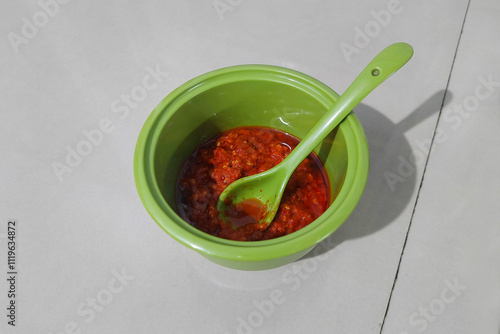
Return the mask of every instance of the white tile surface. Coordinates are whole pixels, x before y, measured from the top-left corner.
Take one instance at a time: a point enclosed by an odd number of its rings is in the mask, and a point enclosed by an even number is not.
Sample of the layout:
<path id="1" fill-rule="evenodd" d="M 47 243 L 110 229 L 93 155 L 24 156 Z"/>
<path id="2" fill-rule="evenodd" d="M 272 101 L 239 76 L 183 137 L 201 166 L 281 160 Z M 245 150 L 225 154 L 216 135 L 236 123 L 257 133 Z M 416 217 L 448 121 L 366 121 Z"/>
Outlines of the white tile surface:
<path id="1" fill-rule="evenodd" d="M 340 49 L 343 42 L 353 45 L 357 30 L 375 24 L 374 13 L 390 9 L 387 1 L 233 1 L 233 10 L 218 15 L 213 1 L 175 1 L 161 3 L 73 1 L 59 7 L 59 11 L 16 53 L 7 37 L 10 32 L 21 34 L 23 16 L 30 20 L 41 8 L 35 0 L 0 5 L 0 85 L 0 95 L 3 107 L 0 113 L 0 220 L 19 219 L 19 301 L 18 326 L 14 329 L 1 322 L 2 333 L 78 333 L 164 333 L 238 333 L 241 318 L 247 322 L 274 292 L 280 294 L 282 302 L 258 325 L 245 331 L 256 333 L 379 333 L 390 295 L 429 147 L 415 142 L 432 138 L 467 6 L 467 0 L 430 2 L 401 1 L 396 11 L 349 62 Z M 134 188 L 132 162 L 135 140 L 150 111 L 168 93 L 188 79 L 216 68 L 243 63 L 264 63 L 284 66 L 306 72 L 341 93 L 375 54 L 390 43 L 404 40 L 415 47 L 415 57 L 396 75 L 370 95 L 356 111 L 365 128 L 371 151 L 371 171 L 362 201 L 347 223 L 308 257 L 288 266 L 264 272 L 241 272 L 219 267 L 180 245 L 159 229 L 144 210 Z M 416 282 L 433 279 L 437 290 L 442 288 L 444 279 L 463 278 L 471 288 L 439 318 L 457 322 L 473 312 L 488 290 L 473 292 L 488 271 L 486 259 L 495 260 L 493 241 L 479 247 L 481 238 L 499 241 L 498 228 L 485 218 L 494 217 L 492 208 L 475 223 L 486 226 L 480 230 L 471 224 L 446 235 L 439 249 L 432 233 L 444 233 L 437 223 L 428 228 L 426 222 L 448 217 L 460 197 L 460 208 L 466 209 L 475 198 L 484 198 L 468 189 L 491 189 L 489 200 L 495 203 L 494 165 L 481 164 L 490 179 L 479 173 L 475 179 L 467 177 L 476 165 L 462 164 L 464 169 L 446 168 L 446 178 L 437 174 L 440 166 L 469 153 L 483 160 L 478 140 L 453 144 L 469 133 L 486 136 L 479 128 L 498 126 L 497 96 L 480 103 L 487 116 L 469 118 L 443 145 L 434 149 L 427 171 L 437 176 L 436 189 L 426 190 L 431 174 L 425 180 L 412 227 L 398 282 L 406 274 L 421 268 L 409 259 L 411 248 L 416 255 L 431 252 L 433 258 Z M 477 24 L 466 25 L 478 33 L 464 32 L 446 107 L 470 94 L 470 88 L 457 84 L 465 79 L 476 83 L 478 73 L 490 74 L 498 63 L 498 48 L 485 43 L 496 33 L 485 31 L 480 17 Z M 114 128 L 60 183 L 50 165 L 65 158 L 67 146 L 74 148 L 84 137 L 81 131 L 94 129 L 107 118 Z M 113 112 L 112 103 L 143 83 L 149 67 L 167 73 L 138 105 L 130 108 L 127 115 Z M 420 302 L 406 286 L 397 285 L 383 332 L 405 330 L 397 316 L 407 316 Z M 468 323 L 468 332 L 492 327 L 499 299 L 487 299 L 488 311 Z M 391 190 L 383 173 L 402 173 L 400 156 L 407 160 L 412 152 L 423 157 Z M 122 270 L 129 280 L 110 297 L 106 292 Z M 481 1 L 473 0 L 476 16 L 498 18 L 498 11 L 480 9 Z M 441 192 L 457 194 L 442 204 L 430 195 Z M 90 312 L 94 297 L 110 303 Z M 456 274 L 448 259 L 463 256 Z M 0 229 L 1 252 L 5 255 L 4 231 Z M 459 241 L 465 242 L 472 254 L 466 254 Z M 437 295 L 423 283 L 422 292 Z M 6 257 L 0 254 L 0 268 L 4 268 Z M 0 306 L 8 299 L 0 292 Z M 472 269 L 465 258 L 479 265 Z M 459 210 L 455 219 L 467 217 Z M 0 291 L 7 291 L 4 279 Z"/>
<path id="2" fill-rule="evenodd" d="M 384 328 L 383 333 L 498 333 L 500 325 L 500 257 L 499 190 L 500 186 L 498 145 L 500 141 L 500 69 L 499 28 L 500 5 L 497 1 L 473 0 L 469 9 L 448 90 L 453 93 L 442 113 L 418 202 Z M 496 85 L 487 88 L 481 81 L 491 77 Z M 448 290 L 448 282 L 456 281 L 459 287 L 456 291 Z M 463 113 L 458 112 L 457 106 L 463 106 Z"/>

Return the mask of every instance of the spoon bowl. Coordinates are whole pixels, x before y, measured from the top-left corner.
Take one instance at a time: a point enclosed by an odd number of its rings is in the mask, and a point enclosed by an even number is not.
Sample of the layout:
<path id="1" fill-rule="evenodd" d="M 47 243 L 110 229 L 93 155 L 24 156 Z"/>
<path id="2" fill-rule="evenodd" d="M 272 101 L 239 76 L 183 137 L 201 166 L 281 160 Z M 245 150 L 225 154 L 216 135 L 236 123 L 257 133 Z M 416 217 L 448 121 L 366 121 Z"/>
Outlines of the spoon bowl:
<path id="1" fill-rule="evenodd" d="M 219 198 L 218 209 L 221 217 L 228 222 L 236 229 L 249 223 L 263 223 L 270 224 L 277 212 L 287 182 L 291 175 L 288 170 L 286 164 L 278 164 L 278 165 L 264 172 L 245 177 L 245 182 L 232 183 L 233 187 L 226 193 L 227 195 L 222 202 Z"/>

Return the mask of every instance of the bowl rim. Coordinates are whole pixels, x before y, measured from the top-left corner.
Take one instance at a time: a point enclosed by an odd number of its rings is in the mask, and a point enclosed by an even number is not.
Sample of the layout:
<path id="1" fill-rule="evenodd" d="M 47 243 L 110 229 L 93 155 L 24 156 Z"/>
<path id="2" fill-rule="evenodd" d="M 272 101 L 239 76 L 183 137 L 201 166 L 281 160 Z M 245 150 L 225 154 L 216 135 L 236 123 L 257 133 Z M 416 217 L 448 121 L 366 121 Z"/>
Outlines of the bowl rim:
<path id="1" fill-rule="evenodd" d="M 258 241 L 239 241 L 229 240 L 207 234 L 187 223 L 166 202 L 156 181 L 154 158 L 157 142 L 163 128 L 175 111 L 195 96 L 214 87 L 229 83 L 250 80 L 263 80 L 289 84 L 314 96 L 327 108 L 337 100 L 339 95 L 323 83 L 303 73 L 290 69 L 272 65 L 239 65 L 221 68 L 200 75 L 184 83 L 165 97 L 150 114 L 142 128 L 137 141 L 134 156 L 134 176 L 137 190 L 144 206 L 155 222 L 174 239 L 188 247 L 203 254 L 227 260 L 242 261 L 264 261 L 288 256 L 311 248 L 326 238 L 343 224 L 354 209 L 361 196 L 367 181 L 369 165 L 368 145 L 361 124 L 353 112 L 338 126 L 344 137 L 347 148 L 347 169 L 343 184 L 337 196 L 328 209 L 317 219 L 305 227 L 291 234 L 273 239 Z"/>

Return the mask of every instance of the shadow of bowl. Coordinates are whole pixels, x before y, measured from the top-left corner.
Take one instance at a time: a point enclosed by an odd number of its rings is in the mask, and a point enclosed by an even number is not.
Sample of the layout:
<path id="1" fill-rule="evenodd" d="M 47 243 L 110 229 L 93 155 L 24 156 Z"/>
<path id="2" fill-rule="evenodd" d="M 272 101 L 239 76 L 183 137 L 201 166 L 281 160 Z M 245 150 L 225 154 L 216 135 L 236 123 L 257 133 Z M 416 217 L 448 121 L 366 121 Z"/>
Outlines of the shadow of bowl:
<path id="1" fill-rule="evenodd" d="M 327 252 L 346 240 L 360 238 L 379 231 L 397 219 L 407 206 L 413 203 L 414 192 L 421 182 L 417 177 L 416 164 L 424 162 L 427 158 L 431 138 L 425 143 L 426 147 L 413 149 L 411 144 L 404 134 L 416 125 L 439 111 L 443 106 L 443 98 L 446 91 L 442 90 L 434 94 L 402 121 L 396 124 L 380 112 L 364 104 L 356 106 L 355 112 L 362 124 L 367 138 L 370 152 L 370 170 L 365 190 L 356 208 L 346 222 L 334 233 L 319 244 L 316 250 L 307 254 L 303 259 L 314 257 Z M 452 94 L 447 92 L 448 97 Z"/>

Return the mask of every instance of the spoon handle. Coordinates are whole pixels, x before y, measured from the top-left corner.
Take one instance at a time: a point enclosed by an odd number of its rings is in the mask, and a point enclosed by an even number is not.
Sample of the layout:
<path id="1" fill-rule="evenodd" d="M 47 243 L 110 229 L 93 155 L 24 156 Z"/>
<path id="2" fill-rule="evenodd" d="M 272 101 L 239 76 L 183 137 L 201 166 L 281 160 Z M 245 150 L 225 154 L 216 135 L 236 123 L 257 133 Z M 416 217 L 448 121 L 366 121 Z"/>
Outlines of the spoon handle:
<path id="1" fill-rule="evenodd" d="M 365 68 L 352 83 L 336 102 L 332 108 L 324 114 L 321 118 L 297 146 L 281 164 L 286 167 L 288 171 L 293 172 L 296 168 L 309 154 L 351 111 L 358 104 L 373 90 L 410 60 L 413 54 L 413 48 L 409 45 L 405 43 L 396 43 L 389 46 L 379 53 Z"/>

